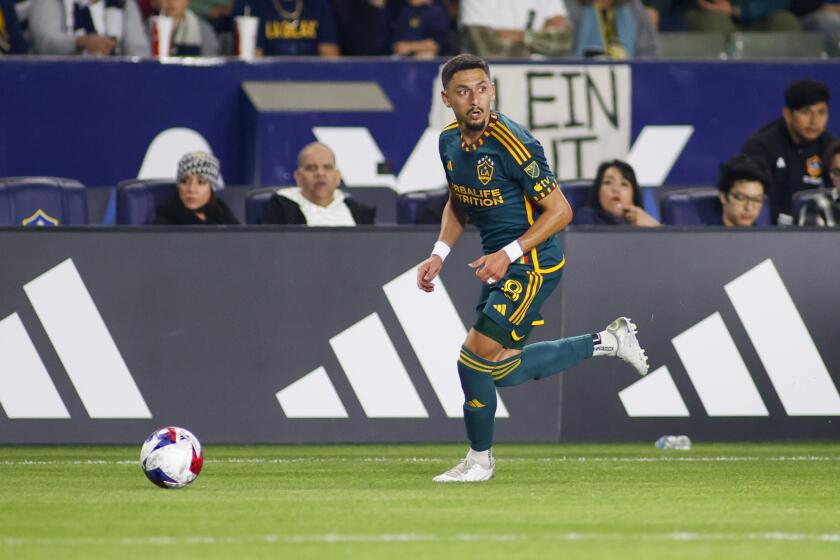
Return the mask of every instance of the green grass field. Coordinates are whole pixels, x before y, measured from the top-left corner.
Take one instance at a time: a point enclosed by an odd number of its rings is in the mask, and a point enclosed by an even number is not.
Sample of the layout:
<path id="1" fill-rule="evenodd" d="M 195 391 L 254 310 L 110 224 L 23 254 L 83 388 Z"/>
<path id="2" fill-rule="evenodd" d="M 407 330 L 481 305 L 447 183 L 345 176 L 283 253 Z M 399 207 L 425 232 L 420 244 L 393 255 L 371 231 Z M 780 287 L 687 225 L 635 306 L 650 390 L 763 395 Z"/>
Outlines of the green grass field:
<path id="1" fill-rule="evenodd" d="M 497 478 L 484 484 L 433 484 L 430 477 L 452 466 L 461 457 L 464 446 L 208 446 L 203 473 L 189 488 L 163 491 L 147 481 L 136 462 L 140 447 L 0 447 L 0 559 L 181 558 L 521 558 L 762 558 L 840 559 L 840 444 L 757 445 L 753 444 L 698 444 L 690 451 L 659 451 L 651 445 L 497 445 Z"/>

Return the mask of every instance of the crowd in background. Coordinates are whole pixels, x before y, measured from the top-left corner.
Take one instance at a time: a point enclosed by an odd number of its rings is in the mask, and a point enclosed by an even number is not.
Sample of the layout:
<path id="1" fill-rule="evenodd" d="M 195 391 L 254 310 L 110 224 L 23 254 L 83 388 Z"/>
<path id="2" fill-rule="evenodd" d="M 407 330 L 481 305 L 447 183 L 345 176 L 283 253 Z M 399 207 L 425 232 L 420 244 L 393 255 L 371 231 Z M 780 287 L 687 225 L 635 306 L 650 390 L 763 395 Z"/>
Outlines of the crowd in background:
<path id="1" fill-rule="evenodd" d="M 390 56 L 427 58 L 467 51 L 486 57 L 546 56 L 550 57 L 653 58 L 663 54 L 657 34 L 661 31 L 707 31 L 727 36 L 736 31 L 810 31 L 822 33 L 836 46 L 840 38 L 840 0 L 0 0 L 0 54 L 95 55 L 151 56 L 154 39 L 148 18 L 159 13 L 174 19 L 170 56 L 204 56 L 235 55 L 237 48 L 236 17 L 245 15 L 258 17 L 257 52 L 261 56 Z"/>

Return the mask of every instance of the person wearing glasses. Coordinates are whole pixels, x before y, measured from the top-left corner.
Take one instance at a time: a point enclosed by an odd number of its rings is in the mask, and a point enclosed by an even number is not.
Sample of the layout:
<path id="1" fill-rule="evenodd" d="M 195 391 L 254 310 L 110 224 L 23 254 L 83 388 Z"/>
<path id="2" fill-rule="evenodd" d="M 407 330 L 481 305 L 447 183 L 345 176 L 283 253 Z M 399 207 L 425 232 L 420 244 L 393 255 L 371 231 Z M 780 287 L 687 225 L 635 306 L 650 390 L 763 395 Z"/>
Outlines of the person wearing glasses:
<path id="1" fill-rule="evenodd" d="M 722 206 L 721 222 L 725 227 L 750 227 L 754 225 L 761 212 L 769 186 L 769 176 L 763 164 L 741 153 L 721 165 L 718 183 L 719 198 Z"/>
<path id="2" fill-rule="evenodd" d="M 829 172 L 831 188 L 818 193 L 803 205 L 798 216 L 798 225 L 805 226 L 837 227 L 840 222 L 840 141 L 832 144 L 827 151 L 825 159 Z"/>
<path id="3" fill-rule="evenodd" d="M 828 130 L 830 92 L 825 84 L 808 79 L 791 82 L 784 95 L 785 103 L 781 117 L 764 126 L 747 139 L 740 152 L 764 163 L 771 174 L 772 188 L 767 192 L 773 221 L 781 225 L 792 225 L 794 221 L 791 208 L 792 196 L 798 191 L 822 187 L 827 181 L 823 157 L 827 149 L 836 139 Z"/>

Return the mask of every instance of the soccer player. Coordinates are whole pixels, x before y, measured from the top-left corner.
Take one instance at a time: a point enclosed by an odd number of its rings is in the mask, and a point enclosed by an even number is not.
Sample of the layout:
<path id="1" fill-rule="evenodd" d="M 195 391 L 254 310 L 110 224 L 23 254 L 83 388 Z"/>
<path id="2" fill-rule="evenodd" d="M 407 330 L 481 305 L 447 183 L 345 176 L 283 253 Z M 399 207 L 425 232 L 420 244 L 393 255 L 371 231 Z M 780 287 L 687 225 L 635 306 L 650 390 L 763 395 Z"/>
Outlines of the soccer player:
<path id="1" fill-rule="evenodd" d="M 430 293 L 446 257 L 463 232 L 467 219 L 479 229 L 484 255 L 469 264 L 482 284 L 476 319 L 462 347 L 457 365 L 465 400 L 463 408 L 470 448 L 465 459 L 453 468 L 432 479 L 437 482 L 479 482 L 493 478 L 495 462 L 492 451 L 496 405 L 496 387 L 516 386 L 528 380 L 546 378 L 593 356 L 616 356 L 633 366 L 640 375 L 648 373 L 647 359 L 635 336 L 636 326 L 628 319 L 621 316 L 600 333 L 525 345 L 532 328 L 543 323 L 538 309 L 559 283 L 566 260 L 555 235 L 572 221 L 572 212 L 546 161 L 541 145 L 522 127 L 490 108 L 496 94 L 486 61 L 476 56 L 464 53 L 449 60 L 442 70 L 443 102 L 454 111 L 455 120 L 440 133 L 439 150 L 451 192 L 442 216 L 441 231 L 430 257 L 417 267 L 418 288 Z"/>

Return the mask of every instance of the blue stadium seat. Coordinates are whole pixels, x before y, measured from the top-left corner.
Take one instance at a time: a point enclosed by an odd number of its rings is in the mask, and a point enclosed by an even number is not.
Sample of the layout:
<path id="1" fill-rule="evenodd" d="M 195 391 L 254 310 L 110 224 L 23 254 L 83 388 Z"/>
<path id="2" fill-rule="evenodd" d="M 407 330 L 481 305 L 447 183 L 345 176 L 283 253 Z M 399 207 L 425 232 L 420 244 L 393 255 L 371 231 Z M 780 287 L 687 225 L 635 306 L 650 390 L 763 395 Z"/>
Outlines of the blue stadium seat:
<path id="1" fill-rule="evenodd" d="M 430 212 L 436 214 L 438 209 L 442 212 L 449 194 L 448 186 L 443 188 L 406 193 L 399 195 L 397 199 L 397 224 L 417 224 L 424 209 L 428 208 Z"/>
<path id="2" fill-rule="evenodd" d="M 722 210 L 717 188 L 692 188 L 675 190 L 664 194 L 660 200 L 662 223 L 668 225 L 700 226 L 707 225 L 722 225 Z M 760 226 L 767 226 L 771 224 L 769 204 L 765 201 L 755 225 Z"/>
<path id="3" fill-rule="evenodd" d="M 0 180 L 0 225 L 33 226 L 83 225 L 89 224 L 85 185 L 71 179 L 48 177 L 13 177 Z"/>
<path id="4" fill-rule="evenodd" d="M 563 193 L 570 205 L 573 211 L 585 207 L 589 191 L 594 181 L 593 179 L 580 179 L 580 180 L 561 182 L 560 187 Z"/>
<path id="5" fill-rule="evenodd" d="M 171 179 L 131 179 L 120 182 L 117 187 L 117 216 L 116 223 L 122 225 L 145 225 L 150 223 L 156 215 L 156 208 L 174 193 L 176 188 L 176 182 Z"/>
<path id="6" fill-rule="evenodd" d="M 271 198 L 278 189 L 278 187 L 268 187 L 266 188 L 261 188 L 250 191 L 246 196 L 245 201 L 245 224 L 257 224 L 265 210 L 265 208 Z"/>
<path id="7" fill-rule="evenodd" d="M 803 207 L 811 200 L 822 193 L 829 194 L 831 189 L 819 188 L 815 189 L 802 190 L 793 194 L 791 208 L 793 219 L 795 224 L 799 223 L 799 218 Z"/>

